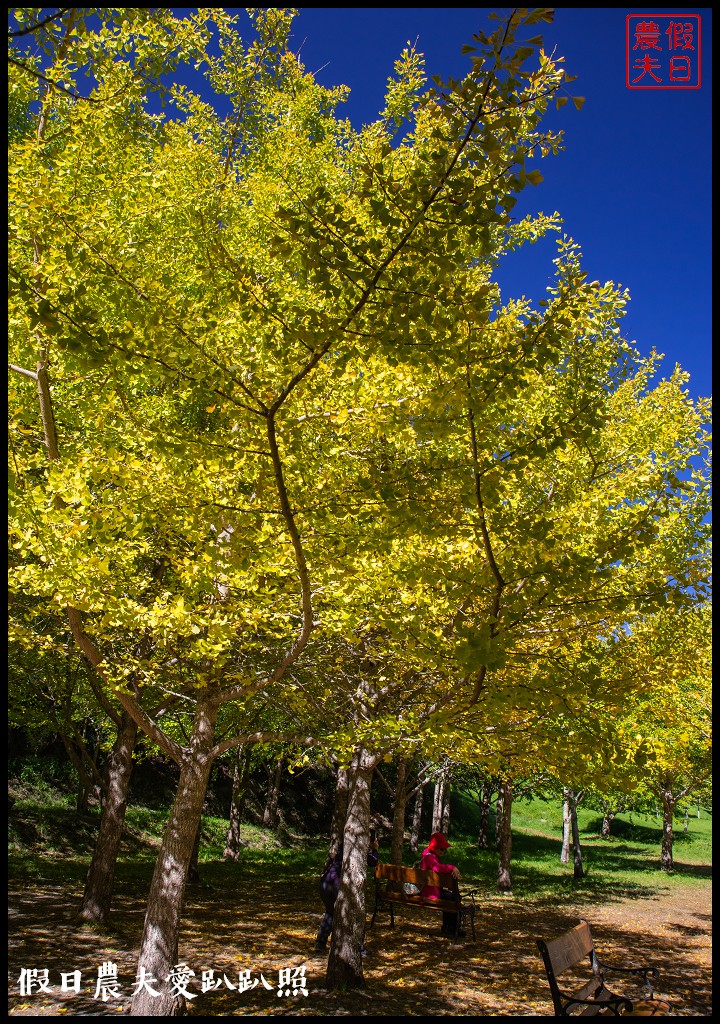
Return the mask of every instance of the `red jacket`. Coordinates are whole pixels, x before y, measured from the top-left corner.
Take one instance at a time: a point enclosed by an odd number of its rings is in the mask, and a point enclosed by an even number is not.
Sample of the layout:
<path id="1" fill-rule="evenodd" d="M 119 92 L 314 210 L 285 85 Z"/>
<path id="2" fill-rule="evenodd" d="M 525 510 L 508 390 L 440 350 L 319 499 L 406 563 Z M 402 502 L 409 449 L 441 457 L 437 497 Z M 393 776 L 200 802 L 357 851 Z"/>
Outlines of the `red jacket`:
<path id="1" fill-rule="evenodd" d="M 431 840 L 430 845 L 423 851 L 420 863 L 420 869 L 437 872 L 442 874 L 446 873 L 450 874 L 454 869 L 454 865 L 441 863 L 438 856 L 438 851 L 435 843 Z M 432 899 L 440 899 L 440 887 L 427 885 L 422 888 L 420 895 Z"/>

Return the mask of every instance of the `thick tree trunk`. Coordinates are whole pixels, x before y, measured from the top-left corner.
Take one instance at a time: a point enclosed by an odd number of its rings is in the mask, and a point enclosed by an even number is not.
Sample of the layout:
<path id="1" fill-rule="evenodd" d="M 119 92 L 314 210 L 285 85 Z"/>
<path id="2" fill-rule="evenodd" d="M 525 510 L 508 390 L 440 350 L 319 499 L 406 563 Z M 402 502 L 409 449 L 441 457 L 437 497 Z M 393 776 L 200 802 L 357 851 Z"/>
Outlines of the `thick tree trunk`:
<path id="1" fill-rule="evenodd" d="M 569 863 L 570 840 L 571 830 L 570 795 L 571 791 L 567 788 L 563 788 L 563 825 L 561 854 L 560 859 L 563 864 Z"/>
<path id="2" fill-rule="evenodd" d="M 433 833 L 442 831 L 442 818 L 444 803 L 444 794 L 446 782 L 445 772 L 443 771 L 437 776 L 435 785 L 431 831 Z"/>
<path id="3" fill-rule="evenodd" d="M 344 848 L 341 883 L 333 917 L 333 926 L 326 984 L 329 990 L 364 987 L 361 950 L 365 928 L 365 886 L 370 819 L 370 788 L 375 759 L 362 747 L 356 753 L 350 768 L 350 788 L 344 836 Z"/>
<path id="4" fill-rule="evenodd" d="M 672 779 L 667 778 L 662 782 L 660 794 L 663 811 L 663 826 L 661 850 L 661 869 L 666 871 L 673 870 L 674 865 L 673 854 L 673 818 L 676 801 L 672 791 Z"/>
<path id="5" fill-rule="evenodd" d="M 281 779 L 284 762 L 284 757 L 282 754 L 277 761 L 274 770 L 269 773 L 269 781 L 267 801 L 263 816 L 263 825 L 274 829 L 277 825 L 278 819 L 278 805 Z"/>
<path id="6" fill-rule="evenodd" d="M 338 767 L 331 829 L 330 856 L 335 855 L 343 838 L 348 809 L 349 787 L 349 774 L 346 768 Z"/>
<path id="7" fill-rule="evenodd" d="M 110 909 L 118 850 L 122 834 L 127 804 L 129 784 L 133 767 L 132 756 L 137 736 L 137 725 L 127 712 L 123 712 L 116 740 L 107 762 L 105 773 L 106 787 L 96 844 L 86 881 L 80 912 L 80 916 L 83 920 L 96 923 L 106 923 Z"/>
<path id="8" fill-rule="evenodd" d="M 478 836 L 478 849 L 487 849 L 489 844 L 488 839 L 489 811 L 494 788 L 491 783 L 486 783 L 478 793 L 478 800 L 480 812 L 480 816 Z"/>
<path id="9" fill-rule="evenodd" d="M 223 858 L 235 861 L 239 860 L 242 843 L 240 836 L 240 826 L 243 814 L 249 776 L 250 762 L 252 751 L 252 744 L 239 744 L 237 750 L 236 759 L 234 767 L 230 808 L 230 818 Z"/>
<path id="10" fill-rule="evenodd" d="M 406 798 L 407 758 L 400 757 L 398 765 L 397 781 L 395 786 L 391 845 L 390 864 L 402 864 L 403 854 Z"/>
<path id="11" fill-rule="evenodd" d="M 417 854 L 419 850 L 419 842 L 422 814 L 424 794 L 424 787 L 420 787 L 417 792 L 414 805 L 413 816 L 410 838 L 410 849 L 413 854 Z"/>
<path id="12" fill-rule="evenodd" d="M 184 998 L 178 995 L 168 980 L 178 961 L 178 938 L 184 891 L 195 838 L 200 821 L 212 763 L 208 755 L 212 747 L 217 707 L 207 700 L 198 699 L 190 745 L 191 751 L 182 764 L 177 792 L 156 864 L 150 890 L 138 963 L 138 990 L 132 999 L 131 1016 L 176 1016 L 184 1013 Z M 143 981 L 159 995 L 153 996 Z"/>
<path id="13" fill-rule="evenodd" d="M 512 781 L 508 779 L 500 782 L 498 801 L 498 808 L 500 812 L 499 839 L 499 858 L 497 887 L 500 892 L 512 894 L 512 886 L 510 869 L 512 846 L 511 817 L 513 793 L 512 788 Z"/>

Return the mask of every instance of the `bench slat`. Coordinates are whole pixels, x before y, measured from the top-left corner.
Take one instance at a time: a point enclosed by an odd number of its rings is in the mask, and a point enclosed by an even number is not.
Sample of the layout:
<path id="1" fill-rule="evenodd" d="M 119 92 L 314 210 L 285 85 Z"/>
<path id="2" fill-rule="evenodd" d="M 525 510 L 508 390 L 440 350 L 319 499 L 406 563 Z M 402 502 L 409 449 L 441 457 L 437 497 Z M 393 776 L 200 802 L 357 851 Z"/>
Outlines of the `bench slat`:
<path id="1" fill-rule="evenodd" d="M 405 883 L 409 882 L 421 886 L 425 885 L 436 886 L 442 885 L 442 874 L 432 871 L 427 871 L 391 864 L 377 864 L 375 875 L 376 880 L 386 879 L 392 881 Z"/>
<path id="2" fill-rule="evenodd" d="M 452 912 L 456 912 L 458 904 L 455 901 L 427 898 L 416 895 L 401 893 L 386 892 L 381 897 L 384 902 L 393 902 Z"/>
<path id="3" fill-rule="evenodd" d="M 585 921 L 581 923 L 557 939 L 548 942 L 546 946 L 554 972 L 556 976 L 590 956 L 593 946 L 589 925 Z"/>

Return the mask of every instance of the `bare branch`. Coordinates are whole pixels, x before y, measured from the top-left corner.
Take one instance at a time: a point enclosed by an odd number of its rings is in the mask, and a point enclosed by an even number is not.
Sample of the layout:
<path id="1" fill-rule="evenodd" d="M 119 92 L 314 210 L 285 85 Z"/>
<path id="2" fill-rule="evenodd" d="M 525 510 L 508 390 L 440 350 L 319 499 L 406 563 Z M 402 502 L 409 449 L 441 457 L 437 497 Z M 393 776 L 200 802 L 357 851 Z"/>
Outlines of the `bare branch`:
<path id="1" fill-rule="evenodd" d="M 38 381 L 38 376 L 36 372 L 32 371 L 16 365 L 9 363 L 8 365 L 9 369 L 20 374 L 31 378 Z"/>

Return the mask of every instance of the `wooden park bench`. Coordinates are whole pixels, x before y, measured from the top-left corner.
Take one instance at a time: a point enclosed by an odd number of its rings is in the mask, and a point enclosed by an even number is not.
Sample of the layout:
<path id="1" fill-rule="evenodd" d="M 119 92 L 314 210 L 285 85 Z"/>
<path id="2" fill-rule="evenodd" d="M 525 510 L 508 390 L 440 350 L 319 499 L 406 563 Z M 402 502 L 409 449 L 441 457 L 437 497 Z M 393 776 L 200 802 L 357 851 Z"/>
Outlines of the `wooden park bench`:
<path id="1" fill-rule="evenodd" d="M 394 905 L 413 907 L 423 911 L 428 910 L 456 913 L 456 938 L 464 921 L 469 920 L 473 939 L 475 939 L 474 918 L 475 909 L 474 896 L 477 890 L 470 890 L 461 894 L 456 880 L 448 873 L 440 873 L 390 864 L 377 864 L 375 871 L 375 904 L 369 928 L 373 926 L 377 913 L 387 905 L 390 910 L 390 926 L 394 927 Z M 420 895 L 420 890 L 426 885 L 440 888 L 452 894 L 448 898 L 431 899 Z M 463 896 L 469 897 L 470 902 L 463 902 Z"/>
<path id="2" fill-rule="evenodd" d="M 650 977 L 658 978 L 658 970 L 653 967 L 623 967 L 606 964 L 597 957 L 588 923 L 582 922 L 552 941 L 536 940 L 543 959 L 552 995 L 556 1016 L 581 1015 L 664 1015 L 668 1013 L 668 1004 L 655 999 Z M 605 983 L 606 976 L 611 973 L 628 976 L 641 980 L 649 995 L 649 999 L 633 1000 L 610 990 Z M 583 965 L 588 957 L 591 976 L 587 978 L 588 970 L 579 969 L 577 965 Z"/>

